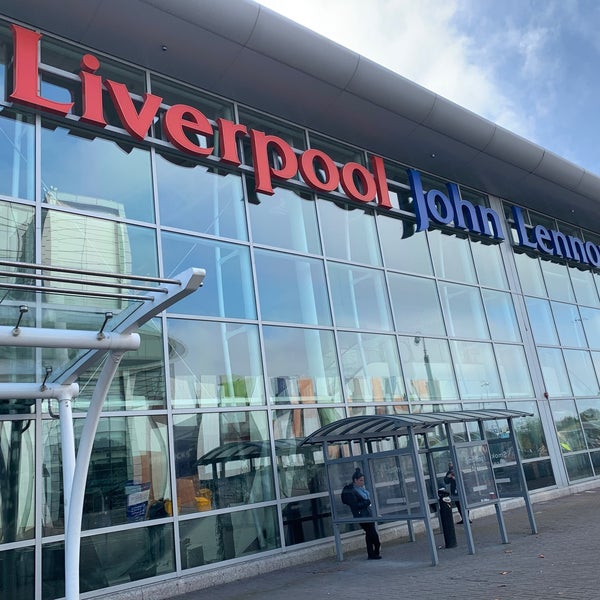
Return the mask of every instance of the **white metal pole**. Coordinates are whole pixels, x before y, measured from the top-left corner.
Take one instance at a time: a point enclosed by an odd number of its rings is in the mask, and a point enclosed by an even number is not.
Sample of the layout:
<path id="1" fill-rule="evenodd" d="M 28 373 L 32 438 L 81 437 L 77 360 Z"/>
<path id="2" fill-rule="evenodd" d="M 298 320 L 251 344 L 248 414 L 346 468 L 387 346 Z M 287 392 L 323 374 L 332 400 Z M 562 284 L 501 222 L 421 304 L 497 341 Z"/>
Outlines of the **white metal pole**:
<path id="1" fill-rule="evenodd" d="M 62 460 L 64 509 L 65 531 L 68 530 L 69 513 L 71 502 L 72 487 L 75 468 L 75 453 L 74 426 L 72 416 L 72 399 L 69 397 L 59 398 L 59 409 L 61 436 L 61 442 Z"/>
<path id="2" fill-rule="evenodd" d="M 87 475 L 95 436 L 104 402 L 110 386 L 124 352 L 109 352 L 95 387 L 85 420 L 79 444 L 72 483 L 71 498 L 71 503 L 65 529 L 65 600 L 79 600 L 79 578 L 80 538 L 82 526 L 82 516 Z"/>

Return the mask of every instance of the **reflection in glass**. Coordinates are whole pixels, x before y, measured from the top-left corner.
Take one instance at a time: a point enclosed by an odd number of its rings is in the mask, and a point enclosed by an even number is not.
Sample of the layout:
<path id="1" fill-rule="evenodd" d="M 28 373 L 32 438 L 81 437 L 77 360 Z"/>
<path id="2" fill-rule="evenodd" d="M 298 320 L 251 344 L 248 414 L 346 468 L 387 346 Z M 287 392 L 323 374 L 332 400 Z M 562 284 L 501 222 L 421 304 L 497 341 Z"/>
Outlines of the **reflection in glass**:
<path id="1" fill-rule="evenodd" d="M 427 240 L 426 232 L 415 232 L 416 227 L 414 223 L 392 218 L 386 215 L 377 215 L 377 225 L 386 268 L 425 275 L 433 275 L 433 270 Z"/>
<path id="2" fill-rule="evenodd" d="M 0 201 L 0 256 L 2 260 L 27 262 L 35 262 L 34 255 L 34 208 L 13 203 Z M 15 279 L 9 279 L 10 283 L 16 283 Z M 8 266 L 2 270 L 11 270 Z M 0 169 L 2 164 L 0 161 Z"/>
<path id="3" fill-rule="evenodd" d="M 388 336 L 362 333 L 339 332 L 338 338 L 345 390 L 348 402 L 358 403 L 363 402 L 399 402 L 404 400 L 404 391 L 398 353 L 394 337 Z"/>
<path id="4" fill-rule="evenodd" d="M 445 330 L 441 309 L 435 281 L 411 276 L 388 273 L 388 278 L 396 329 L 398 332 L 425 335 L 445 335 Z"/>
<path id="5" fill-rule="evenodd" d="M 367 268 L 355 267 L 329 262 L 328 271 L 331 288 L 332 301 L 336 323 L 340 327 L 382 330 L 389 331 L 392 327 L 389 305 L 382 271 Z"/>
<path id="6" fill-rule="evenodd" d="M 537 345 L 546 344 L 558 345 L 558 339 L 554 322 L 549 302 L 541 299 L 526 297 L 525 300 L 527 312 L 535 341 Z"/>
<path id="7" fill-rule="evenodd" d="M 282 510 L 285 541 L 286 546 L 307 542 L 333 536 L 333 530 L 329 497 L 321 497 L 308 500 L 293 501 L 282 505 Z"/>
<path id="8" fill-rule="evenodd" d="M 551 401 L 550 403 L 552 414 L 556 427 L 560 446 L 563 454 L 586 449 L 585 440 L 575 405 L 574 400 L 562 400 L 560 401 Z"/>
<path id="9" fill-rule="evenodd" d="M 591 308 L 580 307 L 581 323 L 584 329 L 589 348 L 600 348 L 600 310 Z"/>
<path id="10" fill-rule="evenodd" d="M 581 318 L 577 306 L 569 304 L 555 302 L 551 302 L 551 305 L 557 328 L 561 345 L 583 347 L 587 346 Z"/>
<path id="11" fill-rule="evenodd" d="M 34 422 L 30 420 L 14 420 L 10 421 L 0 421 L 0 543 L 7 543 L 30 539 L 34 538 L 35 530 L 34 499 L 35 475 L 34 459 L 35 453 L 35 431 Z M 28 412 L 26 407 L 19 409 L 13 405 L 12 413 L 19 412 Z M 14 401 L 0 400 L 0 413 L 2 406 Z"/>
<path id="12" fill-rule="evenodd" d="M 563 352 L 569 377 L 573 391 L 573 395 L 578 396 L 600 396 L 600 390 L 589 353 L 588 351 L 578 350 L 567 350 L 566 348 Z"/>
<path id="13" fill-rule="evenodd" d="M 476 242 L 472 242 L 470 246 L 471 248 L 476 267 L 477 275 L 480 285 L 504 289 L 508 288 L 507 279 L 499 244 L 487 244 Z"/>
<path id="14" fill-rule="evenodd" d="M 141 339 L 140 348 L 134 352 L 126 352 L 122 358 L 105 400 L 103 410 L 158 410 L 166 408 L 166 396 L 162 328 L 160 319 L 154 319 L 138 329 Z M 93 368 L 79 375 L 80 393 L 74 402 L 74 409 L 86 412 L 101 371 Z M 52 353 L 57 351 L 44 350 L 44 356 L 49 359 L 60 356 Z M 45 364 L 57 364 L 53 362 Z"/>
<path id="15" fill-rule="evenodd" d="M 599 306 L 599 299 L 597 290 L 594 281 L 593 275 L 591 271 L 583 271 L 577 268 L 569 267 L 569 272 L 574 290 L 577 303 L 592 306 Z"/>
<path id="16" fill-rule="evenodd" d="M 5 550 L 0 553 L 0 597 L 9 600 L 33 600 L 35 596 L 35 549 L 32 547 L 23 547 L 11 550 Z"/>
<path id="17" fill-rule="evenodd" d="M 600 403 L 595 399 L 580 399 L 576 400 L 577 411 L 578 410 L 584 433 L 588 449 L 595 449 L 600 448 Z"/>
<path id="18" fill-rule="evenodd" d="M 492 290 L 482 289 L 483 302 L 490 329 L 492 339 L 499 341 L 520 342 L 521 338 L 511 295 L 507 293 Z"/>
<path id="19" fill-rule="evenodd" d="M 539 414 L 539 410 L 536 402 L 511 402 L 507 407 L 512 410 L 517 410 L 533 414 L 533 416 L 521 417 L 513 419 L 513 425 L 521 456 L 523 460 L 548 456 L 548 451 L 545 434 Z"/>
<path id="20" fill-rule="evenodd" d="M 447 235 L 438 230 L 433 230 L 428 232 L 428 238 L 434 265 L 435 273 L 440 278 L 453 280 L 466 283 L 476 283 L 475 269 L 470 249 L 469 240 L 452 235 Z"/>
<path id="21" fill-rule="evenodd" d="M 176 460 L 177 492 L 177 507 L 180 514 L 194 513 L 270 500 L 274 498 L 274 486 L 267 416 L 265 411 L 249 411 L 182 415 L 174 415 L 174 444 Z"/>
<path id="22" fill-rule="evenodd" d="M 175 570 L 173 526 L 169 523 L 154 526 L 116 531 L 82 538 L 81 543 L 80 576 L 80 589 L 82 593 L 170 573 Z M 43 546 L 42 551 L 44 598 L 51 599 L 64 596 L 64 542 L 54 542 Z"/>
<path id="23" fill-rule="evenodd" d="M 275 188 L 274 195 L 259 194 L 255 192 L 255 180 L 249 177 L 247 181 L 249 199 L 248 208 L 253 240 L 256 244 L 261 244 L 293 250 L 304 253 L 321 254 L 321 247 L 318 231 L 315 205 L 312 195 L 282 188 Z"/>
<path id="24" fill-rule="evenodd" d="M 264 320 L 300 323 L 315 325 L 329 325 L 331 320 L 322 261 L 314 259 L 267 251 L 255 250 L 255 257 L 261 315 Z"/>
<path id="25" fill-rule="evenodd" d="M 125 218 L 150 222 L 154 221 L 152 188 L 149 152 L 126 143 L 80 135 L 75 129 L 64 128 L 50 122 L 44 122 L 41 135 L 41 181 L 42 195 L 45 200 L 116 218 Z"/>
<path id="26" fill-rule="evenodd" d="M 322 449 L 320 445 L 299 446 L 305 437 L 324 426 L 345 417 L 342 409 L 327 408 L 280 409 L 274 412 L 273 425 L 277 458 L 277 466 L 280 495 L 286 498 L 328 491 Z"/>
<path id="27" fill-rule="evenodd" d="M 565 455 L 564 460 L 570 482 L 575 480 L 588 478 L 593 476 L 593 470 L 590 463 L 590 456 L 588 452 L 566 456 Z"/>
<path id="28" fill-rule="evenodd" d="M 239 175 L 207 168 L 192 161 L 175 155 L 157 153 L 155 157 L 157 186 L 161 225 L 190 230 L 201 233 L 228 238 L 247 239 L 246 223 L 244 209 L 242 181 Z"/>
<path id="29" fill-rule="evenodd" d="M 338 203 L 327 200 L 318 199 L 319 218 L 322 229 L 326 233 L 324 237 L 325 256 L 355 263 L 362 263 L 374 266 L 380 266 L 381 262 L 373 212 L 362 208 L 358 208 L 348 204 Z"/>
<path id="30" fill-rule="evenodd" d="M 541 261 L 541 267 L 549 297 L 554 300 L 561 300 L 567 302 L 575 302 L 575 298 L 569 277 L 567 265 L 546 261 Z"/>
<path id="31" fill-rule="evenodd" d="M 534 393 L 525 353 L 522 346 L 498 344 L 494 346 L 497 362 L 505 398 L 516 398 L 533 397 Z"/>
<path id="32" fill-rule="evenodd" d="M 562 354 L 560 349 L 544 348 L 538 348 L 538 354 L 546 391 L 550 397 L 562 397 L 571 395 L 571 390 Z"/>
<path id="33" fill-rule="evenodd" d="M 315 330 L 278 327 L 263 327 L 265 349 L 266 369 L 269 379 L 268 391 L 271 402 L 279 404 L 283 403 L 304 404 L 341 402 L 342 398 L 339 371 L 332 332 Z"/>
<path id="34" fill-rule="evenodd" d="M 539 259 L 530 257 L 527 254 L 515 253 L 514 256 L 520 283 L 523 293 L 529 295 L 545 297 L 547 296 L 545 285 L 542 276 Z"/>
<path id="35" fill-rule="evenodd" d="M 179 527 L 182 568 L 187 569 L 231 559 L 250 556 L 280 547 L 279 531 L 276 507 L 269 506 L 217 515 L 207 515 L 196 519 L 181 521 Z"/>
<path id="36" fill-rule="evenodd" d="M 439 282 L 440 297 L 446 318 L 446 323 L 449 335 L 456 337 L 462 337 L 480 339 L 490 339 L 479 289 L 474 287 Z"/>
<path id="37" fill-rule="evenodd" d="M 248 248 L 241 245 L 222 243 L 191 236 L 168 233 L 162 233 L 162 243 L 165 277 L 173 277 L 188 268 L 197 267 L 207 270 L 202 288 L 195 293 L 181 300 L 172 307 L 172 312 L 238 318 L 256 318 L 256 314 Z"/>
<path id="38" fill-rule="evenodd" d="M 458 399 L 458 393 L 455 380 L 447 341 L 418 337 L 399 337 L 401 362 L 404 370 L 407 392 L 411 401 L 452 400 Z"/>
<path id="39" fill-rule="evenodd" d="M 249 325 L 169 319 L 168 324 L 169 346 L 169 366 L 172 403 L 174 407 L 238 406 L 264 404 L 263 382 L 257 326 Z"/>
<path id="40" fill-rule="evenodd" d="M 486 401 L 503 397 L 501 386 L 497 371 L 491 344 L 468 342 L 451 341 L 451 345 L 455 359 L 456 373 L 462 400 L 469 400 L 480 399 Z"/>
<path id="41" fill-rule="evenodd" d="M 121 417 L 116 416 L 101 418 L 94 442 L 86 486 L 82 525 L 84 530 L 149 520 L 153 516 L 152 507 L 155 501 L 164 501 L 171 498 L 169 476 L 166 416 L 151 416 Z M 42 524 L 44 535 L 61 534 L 64 530 L 64 500 L 62 494 L 62 459 L 60 447 L 60 421 L 48 420 L 43 423 L 43 520 Z M 76 443 L 81 435 L 83 419 L 75 419 Z"/>
<path id="42" fill-rule="evenodd" d="M 8 196 L 30 200 L 34 200 L 34 130 L 32 118 L 17 114 L 0 107 L 0 194 Z"/>

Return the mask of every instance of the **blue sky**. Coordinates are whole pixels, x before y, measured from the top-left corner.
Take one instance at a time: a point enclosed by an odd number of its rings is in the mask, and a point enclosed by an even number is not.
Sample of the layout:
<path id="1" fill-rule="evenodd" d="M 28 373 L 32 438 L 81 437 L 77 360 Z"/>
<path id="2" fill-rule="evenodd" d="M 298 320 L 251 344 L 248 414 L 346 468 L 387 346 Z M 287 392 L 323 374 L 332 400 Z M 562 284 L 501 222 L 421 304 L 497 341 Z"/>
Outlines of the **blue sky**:
<path id="1" fill-rule="evenodd" d="M 262 4 L 300 23 L 559 155 L 600 176 L 600 3 L 595 0 L 259 0 Z"/>

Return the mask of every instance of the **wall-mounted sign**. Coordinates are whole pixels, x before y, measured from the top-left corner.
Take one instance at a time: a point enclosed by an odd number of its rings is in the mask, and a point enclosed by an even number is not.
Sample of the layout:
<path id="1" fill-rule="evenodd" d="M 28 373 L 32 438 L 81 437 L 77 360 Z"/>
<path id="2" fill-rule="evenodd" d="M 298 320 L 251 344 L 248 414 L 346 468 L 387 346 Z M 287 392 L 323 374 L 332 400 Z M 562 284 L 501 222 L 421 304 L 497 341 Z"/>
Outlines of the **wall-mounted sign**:
<path id="1" fill-rule="evenodd" d="M 274 195 L 274 182 L 296 178 L 299 173 L 308 186 L 317 192 L 332 192 L 341 188 L 346 196 L 354 202 L 373 203 L 384 209 L 392 208 L 383 158 L 371 155 L 370 169 L 356 162 L 349 162 L 339 167 L 323 150 L 311 149 L 298 153 L 282 138 L 217 117 L 215 127 L 199 109 L 185 104 L 175 104 L 165 110 L 161 108 L 162 98 L 152 93 L 144 93 L 141 106 L 136 106 L 125 84 L 102 78 L 96 74 L 101 62 L 90 53 L 81 58 L 79 77 L 81 82 L 82 112 L 78 117 L 81 122 L 101 128 L 105 127 L 103 90 L 107 91 L 124 129 L 134 138 L 140 141 L 145 139 L 155 121 L 160 119 L 166 139 L 179 151 L 197 157 L 215 156 L 215 147 L 199 144 L 194 135 L 210 140 L 218 132 L 217 160 L 233 167 L 241 166 L 239 138 L 250 138 L 256 192 Z M 445 191 L 434 189 L 424 190 L 419 172 L 413 169 L 407 169 L 416 220 L 416 231 L 423 231 L 434 225 L 450 227 L 496 241 L 505 239 L 500 217 L 493 209 L 464 200 L 457 184 L 448 182 Z M 39 47 L 42 34 L 12 23 L 14 50 L 13 88 L 9 98 L 12 102 L 63 117 L 73 113 L 74 102 L 59 102 L 43 97 L 39 90 Z M 600 248 L 596 245 L 539 225 L 532 228 L 525 225 L 521 209 L 512 207 L 518 241 L 515 245 L 547 255 L 556 256 L 586 265 L 600 267 Z"/>

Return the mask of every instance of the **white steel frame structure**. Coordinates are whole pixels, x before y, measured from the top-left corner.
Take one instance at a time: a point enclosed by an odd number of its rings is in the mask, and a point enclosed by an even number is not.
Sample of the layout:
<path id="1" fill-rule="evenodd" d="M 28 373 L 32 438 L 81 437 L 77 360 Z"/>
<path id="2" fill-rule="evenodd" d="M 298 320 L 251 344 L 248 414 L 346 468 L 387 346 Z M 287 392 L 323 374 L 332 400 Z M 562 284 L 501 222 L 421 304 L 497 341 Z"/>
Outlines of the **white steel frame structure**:
<path id="1" fill-rule="evenodd" d="M 80 541 L 86 480 L 95 436 L 104 402 L 111 384 L 124 353 L 139 349 L 140 337 L 136 330 L 159 313 L 196 290 L 202 285 L 205 274 L 204 269 L 194 268 L 186 270 L 173 279 L 164 279 L 109 273 L 83 272 L 91 278 L 85 280 L 85 286 L 97 288 L 81 292 L 82 280 L 69 277 L 73 269 L 0 261 L 0 265 L 8 269 L 0 274 L 13 280 L 18 274 L 36 282 L 31 284 L 1 282 L 0 287 L 37 292 L 49 292 L 42 284 L 47 282 L 74 285 L 51 290 L 59 294 L 92 296 L 136 301 L 120 313 L 114 328 L 105 330 L 114 315 L 110 312 L 104 313 L 104 321 L 98 331 L 67 330 L 20 326 L 23 316 L 30 309 L 24 303 L 19 306 L 19 315 L 15 327 L 0 326 L 0 346 L 39 348 L 81 349 L 86 351 L 71 363 L 54 374 L 52 368 L 47 368 L 43 381 L 35 383 L 0 383 L 0 399 L 45 399 L 58 401 L 61 427 L 61 446 L 63 470 L 65 534 L 65 600 L 79 600 L 79 573 Z M 102 358 L 106 358 L 93 392 L 89 408 L 85 418 L 78 450 L 76 454 L 71 402 L 79 395 L 78 376 Z M 135 295 L 114 289 L 141 292 Z M 120 282 L 142 281 L 143 285 Z M 44 275 L 38 271 L 43 268 Z"/>

